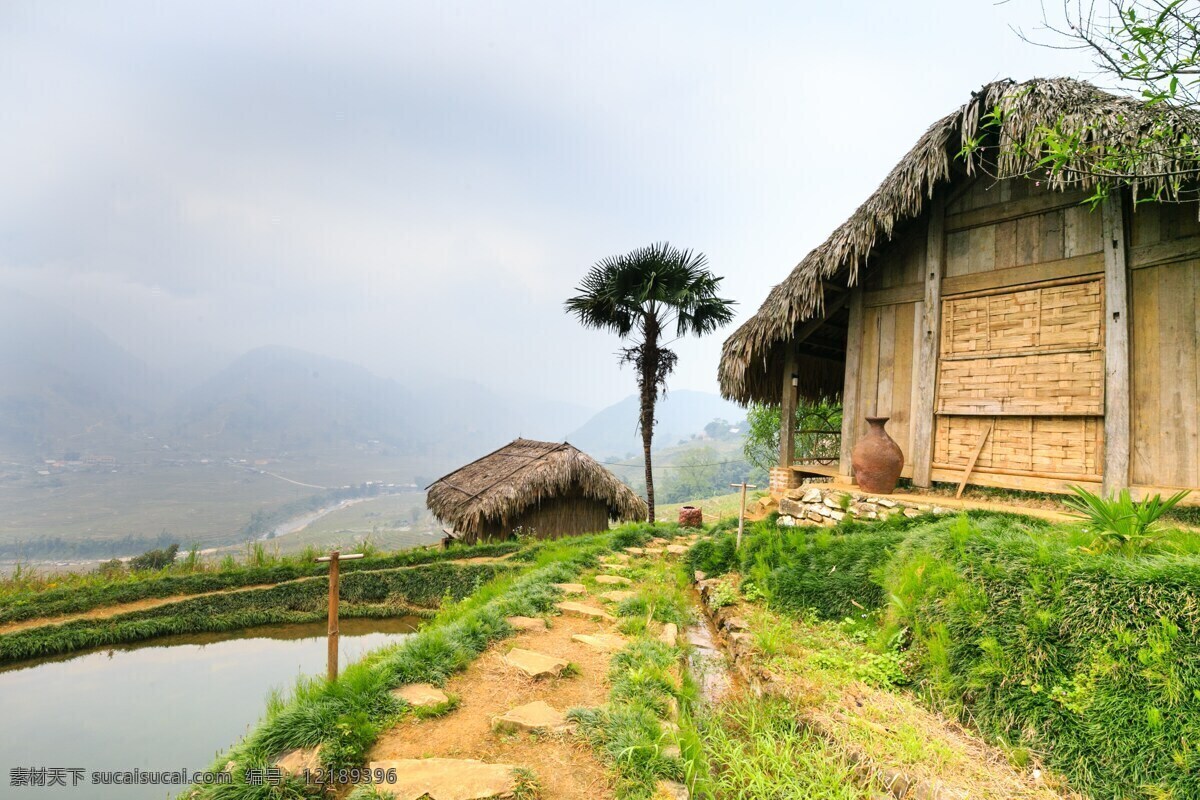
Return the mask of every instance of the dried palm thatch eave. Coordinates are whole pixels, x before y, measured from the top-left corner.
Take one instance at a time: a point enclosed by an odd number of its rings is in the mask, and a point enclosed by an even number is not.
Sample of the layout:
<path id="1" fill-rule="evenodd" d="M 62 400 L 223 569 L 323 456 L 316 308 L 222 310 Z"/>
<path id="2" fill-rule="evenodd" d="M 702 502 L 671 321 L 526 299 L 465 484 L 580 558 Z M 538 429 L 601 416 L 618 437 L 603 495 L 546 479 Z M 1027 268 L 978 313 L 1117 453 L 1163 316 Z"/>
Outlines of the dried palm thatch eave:
<path id="1" fill-rule="evenodd" d="M 857 284 L 872 252 L 892 239 L 899 225 L 920 215 L 937 187 L 950 181 L 954 167 L 973 176 L 983 163 L 998 178 L 1030 175 L 1038 168 L 1039 153 L 1029 153 L 1023 145 L 1035 139 L 1042 128 L 1053 127 L 1065 135 L 1079 135 L 1084 142 L 1119 147 L 1134 144 L 1147 132 L 1167 127 L 1179 140 L 1200 135 L 1196 113 L 1145 104 L 1137 100 L 1106 93 L 1085 82 L 1060 78 L 1015 83 L 1007 80 L 988 84 L 961 107 L 933 124 L 865 202 L 820 245 L 810 252 L 768 295 L 758 311 L 724 342 L 719 374 L 722 396 L 739 403 L 760 402 L 778 404 L 781 395 L 784 345 L 794 337 L 797 326 L 824 313 L 824 287 L 827 282 L 849 287 Z M 1192 181 L 1198 163 L 1176 149 L 1156 153 L 1134 165 L 1136 175 L 1126 182 L 1134 192 L 1177 194 L 1179 183 Z M 803 395 L 828 394 L 831 386 L 841 387 L 841 377 L 830 377 L 831 366 L 806 365 L 802 359 L 799 372 Z M 1094 188 L 1100 180 L 1093 172 L 1067 169 L 1041 179 L 1052 189 Z M 956 154 L 982 134 L 987 146 L 956 162 Z M 987 115 L 999 108 L 998 124 L 990 128 Z"/>
<path id="2" fill-rule="evenodd" d="M 441 520 L 461 532 L 478 535 L 489 521 L 505 524 L 545 500 L 567 496 L 579 496 L 605 504 L 612 520 L 634 521 L 647 518 L 646 503 L 602 465 L 569 444 L 518 439 L 505 446 L 435 481 L 427 490 L 427 507 Z"/>

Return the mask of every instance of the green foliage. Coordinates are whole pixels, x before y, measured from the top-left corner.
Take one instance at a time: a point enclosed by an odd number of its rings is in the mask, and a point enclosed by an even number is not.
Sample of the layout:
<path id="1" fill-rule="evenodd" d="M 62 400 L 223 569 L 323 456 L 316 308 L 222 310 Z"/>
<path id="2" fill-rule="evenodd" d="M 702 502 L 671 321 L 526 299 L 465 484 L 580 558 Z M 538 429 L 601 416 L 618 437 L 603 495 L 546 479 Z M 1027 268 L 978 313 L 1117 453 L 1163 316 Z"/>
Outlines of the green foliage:
<path id="1" fill-rule="evenodd" d="M 798 404 L 795 412 L 794 425 L 796 430 L 794 459 L 837 459 L 839 455 L 842 414 L 841 404 L 831 399 L 824 399 L 814 402 L 805 401 Z M 752 404 L 747 411 L 748 432 L 744 445 L 744 453 L 750 464 L 767 471 L 778 464 L 780 450 L 781 410 L 779 406 Z"/>
<path id="2" fill-rule="evenodd" d="M 1200 561 L 1186 537 L 1161 534 L 1159 543 L 1132 550 L 1086 553 L 1079 546 L 1091 535 L 1071 528 L 1046 528 L 1008 518 L 983 516 L 939 520 L 910 532 L 880 573 L 890 601 L 880 638 L 911 638 L 910 656 L 922 691 L 935 701 L 968 716 L 992 737 L 1040 754 L 1077 789 L 1095 798 L 1126 798 L 1132 786 L 1146 796 L 1200 797 Z"/>
<path id="3" fill-rule="evenodd" d="M 49 581 L 33 581 L 18 575 L 5 592 L 0 592 L 0 623 L 84 612 L 96 608 L 154 598 L 199 594 L 246 586 L 280 583 L 301 578 L 325 575 L 328 565 L 314 563 L 315 554 L 309 553 L 290 558 L 278 558 L 265 553 L 258 555 L 251 551 L 251 558 L 259 564 L 238 565 L 229 555 L 215 567 L 199 571 L 185 564 L 175 566 L 179 571 L 126 572 L 120 561 L 112 570 L 90 575 L 60 575 Z M 411 566 L 467 557 L 495 556 L 515 552 L 519 546 L 515 541 L 446 549 L 422 548 L 345 562 L 341 566 L 343 574 Z"/>
<path id="4" fill-rule="evenodd" d="M 179 549 L 179 543 L 172 543 L 167 548 L 150 550 L 129 560 L 128 566 L 130 570 L 160 570 L 174 563 Z"/>
<path id="5" fill-rule="evenodd" d="M 1118 494 L 1107 499 L 1078 486 L 1071 486 L 1074 496 L 1066 498 L 1064 502 L 1092 524 L 1098 535 L 1091 548 L 1098 550 L 1121 548 L 1143 547 L 1153 541 L 1152 528 L 1161 517 L 1172 509 L 1189 494 L 1189 490 L 1180 491 L 1164 501 L 1158 493 L 1137 502 L 1133 501 L 1128 489 L 1122 489 Z"/>
<path id="6" fill-rule="evenodd" d="M 721 582 L 714 586 L 708 598 L 708 603 L 711 608 L 717 609 L 733 605 L 738 601 L 738 593 L 731 583 Z"/>
<path id="7" fill-rule="evenodd" d="M 139 641 L 166 635 L 233 630 L 256 625 L 318 621 L 326 616 L 328 578 L 315 578 L 282 584 L 266 589 L 213 594 L 103 619 L 84 620 L 23 630 L 0 636 L 0 663 L 76 651 L 81 649 Z M 444 595 L 456 600 L 471 595 L 481 584 L 510 569 L 503 564 L 432 564 L 405 569 L 349 572 L 341 578 L 339 597 L 343 604 L 339 612 L 344 617 L 391 616 L 437 606 Z"/>

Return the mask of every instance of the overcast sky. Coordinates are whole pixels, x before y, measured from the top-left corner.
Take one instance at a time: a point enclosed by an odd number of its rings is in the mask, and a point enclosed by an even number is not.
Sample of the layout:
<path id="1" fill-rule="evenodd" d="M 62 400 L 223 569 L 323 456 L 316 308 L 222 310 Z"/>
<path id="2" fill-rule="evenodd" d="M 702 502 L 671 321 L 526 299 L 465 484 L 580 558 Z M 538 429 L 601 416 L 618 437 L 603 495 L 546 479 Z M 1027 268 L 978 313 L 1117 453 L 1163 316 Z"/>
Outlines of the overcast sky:
<path id="1" fill-rule="evenodd" d="M 100 326 L 127 349 L 157 365 L 197 363 L 199 369 L 261 344 L 284 344 L 345 358 L 399 379 L 412 367 L 477 380 L 505 393 L 531 392 L 596 408 L 632 393 L 635 378 L 617 367 L 611 335 L 582 331 L 561 307 L 588 266 L 604 256 L 662 239 L 707 253 L 743 321 L 772 287 L 863 200 L 926 127 L 991 79 L 1056 74 L 1089 75 L 1087 58 L 1023 44 L 1008 26 L 1036 27 L 1042 15 L 1038 0 L 823 3 L 595 2 L 307 2 L 27 3 L 5 0 L 0 18 L 0 289 L 18 289 L 59 304 Z M 715 391 L 720 342 L 734 326 L 703 341 L 682 343 L 674 387 Z"/>

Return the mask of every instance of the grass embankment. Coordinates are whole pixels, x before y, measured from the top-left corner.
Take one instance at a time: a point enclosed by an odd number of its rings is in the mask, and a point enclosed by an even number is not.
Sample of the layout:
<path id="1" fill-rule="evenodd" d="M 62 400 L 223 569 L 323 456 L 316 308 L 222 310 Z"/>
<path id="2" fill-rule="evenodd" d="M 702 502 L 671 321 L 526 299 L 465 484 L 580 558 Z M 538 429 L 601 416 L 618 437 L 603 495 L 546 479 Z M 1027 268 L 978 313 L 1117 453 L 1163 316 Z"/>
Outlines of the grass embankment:
<path id="1" fill-rule="evenodd" d="M 1166 532 L 1150 547 L 1129 551 L 1094 552 L 1095 534 L 1073 525 L 1052 525 L 1005 515 L 975 514 L 826 529 L 778 529 L 766 524 L 753 527 L 740 553 L 734 553 L 729 535 L 692 550 L 691 565 L 714 575 L 736 569 L 743 575 L 742 595 L 797 612 L 806 608 L 825 621 L 851 618 L 844 629 L 872 643 L 877 653 L 899 652 L 916 691 L 930 704 L 968 719 L 1007 751 L 1018 766 L 1038 755 L 1077 790 L 1097 798 L 1200 797 L 1200 544 L 1191 533 Z"/>
<path id="2" fill-rule="evenodd" d="M 43 575 L 26 573 L 0 582 L 0 624 L 84 612 L 97 608 L 148 599 L 191 595 L 255 585 L 270 584 L 327 574 L 328 565 L 314 562 L 319 553 L 314 550 L 295 556 L 277 556 L 260 546 L 249 548 L 246 562 L 236 564 L 231 558 L 213 564 L 191 557 L 163 570 L 124 572 L 115 575 L 98 572 Z M 498 556 L 514 552 L 520 547 L 513 541 L 469 547 L 425 548 L 380 555 L 375 553 L 359 560 L 343 562 L 342 573 L 386 569 L 470 557 Z"/>
<path id="3" fill-rule="evenodd" d="M 618 628 L 633 641 L 610 662 L 610 699 L 604 708 L 573 712 L 583 732 L 616 772 L 616 795 L 622 800 L 642 800 L 655 795 L 660 780 L 684 783 L 692 797 L 773 800 L 784 797 L 817 800 L 866 797 L 847 780 L 847 771 L 833 759 L 825 742 L 799 725 L 789 707 L 776 699 L 756 697 L 735 687 L 727 696 L 703 698 L 699 684 L 708 668 L 722 668 L 690 655 L 693 649 L 686 638 L 686 627 L 701 625 L 690 588 L 690 570 L 678 563 L 638 558 L 619 573 L 636 581 L 629 589 L 638 595 L 617 605 Z M 681 632 L 674 645 L 660 641 L 663 624 L 675 623 Z"/>
<path id="4" fill-rule="evenodd" d="M 289 698 L 271 697 L 265 717 L 246 738 L 214 762 L 213 770 L 223 770 L 231 763 L 232 784 L 194 787 L 186 796 L 222 800 L 240 800 L 308 797 L 320 793 L 320 787 L 305 786 L 302 780 L 288 777 L 281 786 L 254 785 L 246 781 L 247 768 L 266 769 L 282 754 L 293 749 L 321 746 L 321 760 L 326 768 L 337 770 L 361 766 L 367 751 L 382 731 L 412 711 L 389 693 L 403 684 L 426 682 L 442 686 L 450 676 L 464 669 L 491 644 L 514 633 L 506 618 L 513 615 L 535 616 L 549 611 L 562 594 L 550 584 L 568 581 L 610 546 L 614 536 L 608 535 L 532 544 L 514 559 L 529 569 L 521 575 L 504 574 L 483 585 L 458 603 L 446 604 L 422 630 L 399 645 L 377 650 L 346 669 L 336 684 L 317 678 L 301 680 Z"/>
<path id="5" fill-rule="evenodd" d="M 266 624 L 309 622 L 324 619 L 327 612 L 328 578 L 314 578 L 283 583 L 272 588 L 212 594 L 110 617 L 43 626 L 0 636 L 0 663 L 66 653 L 88 648 L 139 641 L 166 635 L 224 631 Z M 433 564 L 403 568 L 353 571 L 342 576 L 340 584 L 341 616 L 345 618 L 429 613 L 446 597 L 459 601 L 509 567 L 503 564 Z"/>

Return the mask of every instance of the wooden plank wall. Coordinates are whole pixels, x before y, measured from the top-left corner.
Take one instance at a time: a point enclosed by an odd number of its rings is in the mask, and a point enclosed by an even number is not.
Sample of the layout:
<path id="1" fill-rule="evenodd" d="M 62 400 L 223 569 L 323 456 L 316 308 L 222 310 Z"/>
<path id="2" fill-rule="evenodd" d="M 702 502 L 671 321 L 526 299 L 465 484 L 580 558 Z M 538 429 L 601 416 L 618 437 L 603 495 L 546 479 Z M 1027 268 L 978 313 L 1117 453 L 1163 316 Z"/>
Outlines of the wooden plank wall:
<path id="1" fill-rule="evenodd" d="M 1197 309 L 1200 293 L 1200 226 L 1195 205 L 1183 206 L 1144 204 L 1131 214 L 1131 391 L 1131 471 L 1133 484 L 1154 487 L 1200 488 L 1200 349 L 1200 314 Z"/>
<path id="2" fill-rule="evenodd" d="M 907 294 L 907 286 L 920 285 L 925 261 L 924 228 L 905 232 L 871 267 L 864 281 L 864 299 L 861 352 L 857 375 L 857 395 L 860 414 L 853 427 L 852 436 L 854 442 L 867 431 L 865 416 L 890 416 L 887 431 L 901 447 L 906 459 L 905 475 L 909 474 L 912 439 L 911 413 L 915 403 L 914 395 L 917 376 L 915 355 L 923 306 L 919 295 L 914 299 Z M 891 292 L 898 287 L 905 293 L 897 295 Z"/>

